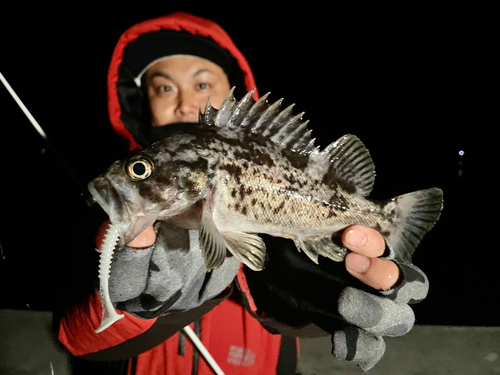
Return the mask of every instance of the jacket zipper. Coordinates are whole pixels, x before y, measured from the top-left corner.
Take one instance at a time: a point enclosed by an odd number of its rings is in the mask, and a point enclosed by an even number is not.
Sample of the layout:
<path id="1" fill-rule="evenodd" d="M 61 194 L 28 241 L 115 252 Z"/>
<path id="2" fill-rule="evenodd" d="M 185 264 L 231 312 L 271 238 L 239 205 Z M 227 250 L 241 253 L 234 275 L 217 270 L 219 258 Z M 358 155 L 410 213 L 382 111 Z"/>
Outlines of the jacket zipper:
<path id="1" fill-rule="evenodd" d="M 193 371 L 192 370 L 192 375 L 196 375 L 198 374 L 199 360 L 199 353 L 196 347 L 193 344 L 193 363 L 192 367 Z M 194 323 L 194 330 L 193 330 L 197 336 L 201 339 L 200 334 L 200 320 L 196 320 Z"/>

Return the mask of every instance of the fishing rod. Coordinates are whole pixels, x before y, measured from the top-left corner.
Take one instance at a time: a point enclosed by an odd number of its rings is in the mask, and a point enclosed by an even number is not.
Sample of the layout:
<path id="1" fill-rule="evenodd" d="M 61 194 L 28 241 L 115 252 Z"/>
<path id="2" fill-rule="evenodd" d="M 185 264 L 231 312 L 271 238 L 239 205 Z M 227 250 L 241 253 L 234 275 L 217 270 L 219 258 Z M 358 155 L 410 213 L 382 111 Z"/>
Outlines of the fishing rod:
<path id="1" fill-rule="evenodd" d="M 56 148 L 52 145 L 45 132 L 12 88 L 1 72 L 0 73 L 0 80 L 34 127 L 39 134 L 45 141 L 51 149 L 57 156 L 59 160 L 65 168 L 72 178 L 74 183 L 78 186 L 80 193 L 86 204 L 90 207 L 94 206 L 96 202 L 92 197 L 88 191 L 79 180 L 58 152 Z M 224 375 L 222 370 L 198 337 L 188 325 L 183 328 L 184 334 L 186 334 L 204 357 L 217 375 Z M 3 250 L 0 243 L 1 254 L 4 260 Z"/>
<path id="2" fill-rule="evenodd" d="M 43 129 L 33 116 L 13 89 L 1 72 L 0 73 L 0 80 L 11 96 L 18 105 L 30 122 L 37 132 L 43 139 L 50 149 L 56 156 L 66 170 L 79 191 L 79 194 L 83 199 L 87 206 L 93 207 L 96 203 L 86 187 L 73 172 L 65 160 L 51 142 Z"/>

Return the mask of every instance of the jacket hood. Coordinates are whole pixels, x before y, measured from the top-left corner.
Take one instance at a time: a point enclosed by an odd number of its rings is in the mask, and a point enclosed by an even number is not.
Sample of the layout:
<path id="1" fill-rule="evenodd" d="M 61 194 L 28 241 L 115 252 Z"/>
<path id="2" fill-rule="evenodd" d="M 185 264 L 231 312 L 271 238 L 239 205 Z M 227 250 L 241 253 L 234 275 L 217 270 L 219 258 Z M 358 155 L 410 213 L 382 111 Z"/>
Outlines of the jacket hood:
<path id="1" fill-rule="evenodd" d="M 145 100 L 142 90 L 136 84 L 133 75 L 123 62 L 126 47 L 142 35 L 158 32 L 165 30 L 183 32 L 210 39 L 230 54 L 241 72 L 246 92 L 256 87 L 254 76 L 246 59 L 233 42 L 227 33 L 216 23 L 210 20 L 184 13 L 180 12 L 145 21 L 131 27 L 122 34 L 114 50 L 108 73 L 108 109 L 111 123 L 115 131 L 129 142 L 129 150 L 139 149 L 148 142 L 144 139 L 144 127 L 150 124 L 145 124 L 141 115 Z M 258 98 L 257 90 L 253 97 Z"/>

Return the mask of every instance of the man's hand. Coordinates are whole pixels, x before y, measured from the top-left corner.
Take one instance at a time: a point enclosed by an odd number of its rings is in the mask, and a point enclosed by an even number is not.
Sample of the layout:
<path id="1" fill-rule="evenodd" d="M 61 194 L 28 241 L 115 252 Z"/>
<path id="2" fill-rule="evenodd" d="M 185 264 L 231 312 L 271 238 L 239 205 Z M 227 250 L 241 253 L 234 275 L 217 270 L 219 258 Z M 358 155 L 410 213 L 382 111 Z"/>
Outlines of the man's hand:
<path id="1" fill-rule="evenodd" d="M 364 283 L 378 290 L 386 290 L 392 288 L 398 282 L 400 275 L 400 271 L 397 265 L 390 260 L 377 258 L 384 254 L 385 250 L 385 243 L 384 239 L 380 233 L 373 229 L 358 225 L 354 225 L 344 230 L 341 238 L 344 246 L 353 252 L 347 255 L 345 261 L 345 266 L 349 273 Z"/>
<path id="2" fill-rule="evenodd" d="M 345 287 L 338 300 L 338 313 L 350 324 L 332 334 L 332 352 L 337 358 L 354 362 L 366 371 L 373 367 L 380 359 L 385 351 L 385 344 L 383 336 L 400 336 L 406 334 L 413 326 L 415 318 L 413 312 L 407 303 L 417 303 L 426 297 L 428 289 L 428 280 L 424 273 L 414 265 L 378 258 L 385 253 L 386 245 L 382 235 L 375 230 L 362 226 L 354 225 L 344 231 L 341 238 L 344 245 L 353 252 L 346 255 L 345 266 L 349 273 L 367 285 L 380 291 L 380 295 L 373 294 L 351 287 Z"/>
<path id="3" fill-rule="evenodd" d="M 156 234 L 153 225 L 145 229 L 142 233 L 129 243 L 127 245 L 128 247 L 136 249 L 143 249 L 147 248 L 151 246 L 155 243 L 156 239 Z M 99 250 L 101 249 L 104 239 L 106 233 L 110 224 L 110 220 L 106 220 L 101 225 L 97 233 L 96 240 L 96 245 Z"/>

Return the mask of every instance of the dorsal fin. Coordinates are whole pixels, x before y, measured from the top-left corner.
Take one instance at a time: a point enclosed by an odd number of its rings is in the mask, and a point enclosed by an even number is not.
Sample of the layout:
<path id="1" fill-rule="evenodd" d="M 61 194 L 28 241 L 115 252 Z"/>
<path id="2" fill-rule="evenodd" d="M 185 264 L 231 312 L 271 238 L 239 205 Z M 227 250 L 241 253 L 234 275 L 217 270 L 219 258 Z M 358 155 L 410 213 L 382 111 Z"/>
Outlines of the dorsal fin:
<path id="1" fill-rule="evenodd" d="M 314 141 L 310 136 L 311 131 L 307 127 L 307 122 L 302 122 L 302 114 L 296 116 L 292 115 L 293 104 L 281 111 L 281 99 L 269 106 L 267 99 L 270 93 L 265 94 L 257 102 L 253 98 L 254 89 L 248 92 L 238 103 L 233 95 L 234 87 L 226 97 L 218 110 L 213 107 L 208 100 L 204 113 L 200 113 L 200 125 L 206 127 L 216 127 L 219 133 L 230 138 L 235 138 L 245 134 L 249 134 L 269 140 L 278 145 L 281 149 L 286 148 L 298 153 L 309 153 L 314 147 Z"/>
<path id="2" fill-rule="evenodd" d="M 322 170 L 323 176 L 323 182 L 327 184 L 342 184 L 344 188 L 349 190 L 353 189 L 359 194 L 365 196 L 369 195 L 373 187 L 375 176 L 375 168 L 369 152 L 359 138 L 353 135 L 348 134 L 333 142 L 324 149 L 312 155 L 312 158 L 317 167 Z M 325 171 L 324 166 L 328 166 Z"/>
<path id="3" fill-rule="evenodd" d="M 311 138 L 311 130 L 307 127 L 308 121 L 302 122 L 303 113 L 293 116 L 293 104 L 281 111 L 281 99 L 270 106 L 267 101 L 269 92 L 256 101 L 253 98 L 254 90 L 250 91 L 239 102 L 233 97 L 234 87 L 226 97 L 219 110 L 215 109 L 208 100 L 204 113 L 200 115 L 200 126 L 217 128 L 217 132 L 226 137 L 243 139 L 248 136 L 257 139 L 268 140 L 276 144 L 278 148 L 296 153 L 306 158 L 309 173 L 327 185 L 340 184 L 345 188 L 366 196 L 370 193 L 373 186 L 375 176 L 373 163 L 368 151 L 360 140 L 356 136 L 348 135 L 342 137 L 322 150 L 315 146 L 315 140 Z"/>

